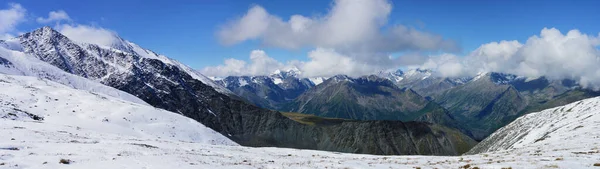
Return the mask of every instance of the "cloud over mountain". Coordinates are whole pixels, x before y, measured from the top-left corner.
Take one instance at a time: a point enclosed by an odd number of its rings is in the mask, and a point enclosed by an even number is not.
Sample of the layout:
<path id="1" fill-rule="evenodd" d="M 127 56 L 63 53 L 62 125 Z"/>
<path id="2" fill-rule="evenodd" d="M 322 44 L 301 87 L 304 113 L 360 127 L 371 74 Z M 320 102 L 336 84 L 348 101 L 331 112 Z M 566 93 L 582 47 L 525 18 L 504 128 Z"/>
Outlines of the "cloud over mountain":
<path id="1" fill-rule="evenodd" d="M 338 74 L 361 75 L 368 74 L 374 71 L 396 67 L 408 64 L 420 59 L 392 58 L 390 53 L 401 52 L 416 53 L 425 51 L 432 52 L 442 51 L 447 52 L 455 52 L 461 49 L 455 41 L 445 39 L 438 35 L 402 25 L 388 25 L 388 18 L 392 10 L 392 3 L 387 0 L 335 0 L 327 13 L 321 16 L 310 17 L 301 15 L 293 15 L 286 20 L 281 17 L 270 14 L 266 9 L 257 5 L 251 7 L 246 14 L 224 25 L 217 31 L 217 36 L 224 45 L 232 45 L 249 40 L 259 40 L 263 45 L 286 49 L 313 48 L 308 54 L 305 62 L 298 61 L 306 58 L 297 59 L 289 62 L 298 64 L 299 69 L 304 68 L 305 76 L 325 76 Z M 215 75 L 213 70 L 233 65 L 234 60 L 228 59 L 226 65 L 204 68 L 204 74 Z M 244 74 L 257 73 L 255 72 L 248 72 Z"/>
<path id="2" fill-rule="evenodd" d="M 86 25 L 76 24 L 64 24 L 58 25 L 56 27 L 57 30 L 66 36 L 75 41 L 85 43 L 95 44 L 103 46 L 111 46 L 118 41 L 116 34 L 116 32 L 100 27 Z"/>
<path id="3" fill-rule="evenodd" d="M 531 36 L 524 44 L 517 41 L 503 41 L 484 44 L 466 56 L 460 59 L 456 58 L 449 62 L 441 62 L 448 59 L 443 56 L 433 56 L 422 66 L 427 68 L 438 69 L 438 72 L 444 72 L 448 70 L 455 72 L 444 76 L 456 76 L 473 74 L 479 72 L 500 72 L 509 73 L 532 78 L 544 76 L 550 79 L 572 79 L 577 81 L 584 86 L 600 90 L 600 51 L 597 50 L 600 45 L 600 37 L 582 33 L 578 30 L 570 30 L 564 34 L 555 28 L 545 28 L 541 30 L 540 35 Z M 449 66 L 455 68 L 447 69 Z"/>
<path id="4" fill-rule="evenodd" d="M 386 0 L 335 0 L 331 9 L 325 15 L 318 17 L 309 17 L 301 15 L 292 15 L 287 21 L 281 17 L 269 14 L 267 10 L 257 5 L 251 7 L 245 15 L 222 26 L 217 34 L 222 43 L 230 45 L 249 40 L 256 39 L 267 45 L 277 47 L 292 49 L 303 47 L 320 47 L 353 52 L 357 51 L 378 52 L 385 51 L 390 52 L 410 50 L 455 51 L 459 49 L 458 45 L 453 41 L 443 39 L 441 36 L 400 25 L 393 25 L 389 28 L 383 27 L 388 25 L 387 21 L 392 9 L 392 4 Z"/>

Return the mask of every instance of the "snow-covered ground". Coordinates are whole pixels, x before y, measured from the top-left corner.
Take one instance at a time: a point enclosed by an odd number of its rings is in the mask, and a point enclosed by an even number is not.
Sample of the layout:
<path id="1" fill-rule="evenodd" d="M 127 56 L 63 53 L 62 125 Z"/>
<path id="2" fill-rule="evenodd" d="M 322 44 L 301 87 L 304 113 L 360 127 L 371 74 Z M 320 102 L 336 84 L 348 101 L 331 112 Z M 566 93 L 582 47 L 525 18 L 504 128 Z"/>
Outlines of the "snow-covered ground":
<path id="1" fill-rule="evenodd" d="M 593 163 L 600 163 L 600 122 L 597 114 L 600 97 L 569 105 L 565 109 L 559 108 L 525 116 L 525 119 L 544 116 L 555 119 L 552 123 L 556 126 L 562 125 L 561 119 L 574 119 L 563 123 L 583 126 L 571 130 L 553 130 L 561 133 L 551 134 L 540 144 L 530 143 L 528 137 L 515 148 L 480 154 L 454 157 L 428 156 L 376 156 L 278 148 L 252 148 L 239 146 L 215 132 L 192 120 L 174 113 L 100 94 L 71 88 L 58 83 L 31 77 L 0 74 L 0 138 L 0 168 L 418 168 L 457 168 L 466 166 L 484 168 L 596 168 Z M 552 116 L 547 113 L 557 109 L 565 111 L 558 114 L 570 114 L 565 112 L 583 112 L 567 116 Z M 33 120 L 32 115 L 42 116 L 44 120 Z M 70 164 L 59 164 L 60 159 L 69 160 Z M 572 108 L 577 106 L 587 106 L 582 108 Z"/>

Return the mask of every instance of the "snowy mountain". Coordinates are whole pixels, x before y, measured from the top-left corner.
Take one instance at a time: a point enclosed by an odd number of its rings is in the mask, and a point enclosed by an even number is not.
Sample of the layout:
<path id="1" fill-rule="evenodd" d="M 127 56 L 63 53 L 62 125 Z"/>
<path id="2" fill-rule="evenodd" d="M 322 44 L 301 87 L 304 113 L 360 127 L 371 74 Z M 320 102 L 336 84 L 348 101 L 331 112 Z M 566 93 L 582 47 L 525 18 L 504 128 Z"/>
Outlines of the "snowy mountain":
<path id="1" fill-rule="evenodd" d="M 137 69 L 144 66 L 146 60 L 157 60 L 163 63 L 177 68 L 196 79 L 222 93 L 227 94 L 231 94 L 229 91 L 218 85 L 205 76 L 182 64 L 176 61 L 143 48 L 135 44 L 116 36 L 114 38 L 119 40 L 109 47 L 99 45 L 74 42 L 69 39 L 58 32 L 49 27 L 42 28 L 22 35 L 11 41 L 19 41 L 13 44 L 19 44 L 24 53 L 33 54 L 39 59 L 52 64 L 68 72 L 94 80 L 105 81 L 109 79 L 124 79 L 131 75 Z"/>
<path id="2" fill-rule="evenodd" d="M 290 69 L 285 71 L 277 70 L 268 76 L 231 76 L 223 78 L 214 79 L 216 83 L 225 87 L 237 95 L 256 105 L 264 108 L 277 109 L 279 108 L 281 104 L 286 103 L 294 99 L 307 90 L 316 85 L 314 81 L 319 82 L 316 78 L 312 80 L 308 78 L 301 78 L 299 77 L 301 73 L 298 69 Z"/>
<path id="3" fill-rule="evenodd" d="M 411 69 L 405 72 L 399 69 L 397 70 L 382 71 L 376 74 L 376 75 L 390 80 L 398 86 L 402 88 L 409 88 L 424 96 L 430 96 L 436 93 L 442 92 L 448 89 L 467 83 L 471 79 L 470 77 L 452 78 L 447 78 L 436 76 L 434 70 L 422 69 Z"/>
<path id="4" fill-rule="evenodd" d="M 148 105 L 146 102 L 130 94 L 101 84 L 79 76 L 68 73 L 52 65 L 29 56 L 21 51 L 8 50 L 5 48 L 0 47 L 0 73 L 11 75 L 20 75 L 36 77 L 46 79 L 66 85 L 77 89 L 86 90 L 92 92 L 99 93 L 136 103 Z"/>

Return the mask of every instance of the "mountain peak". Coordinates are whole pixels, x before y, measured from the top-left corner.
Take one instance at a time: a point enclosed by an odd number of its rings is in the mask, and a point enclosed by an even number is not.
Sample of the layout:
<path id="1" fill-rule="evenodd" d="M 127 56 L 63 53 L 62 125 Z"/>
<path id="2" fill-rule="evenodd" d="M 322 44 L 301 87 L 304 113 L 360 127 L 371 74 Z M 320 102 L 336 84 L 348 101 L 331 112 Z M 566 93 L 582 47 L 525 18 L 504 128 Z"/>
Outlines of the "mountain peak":
<path id="1" fill-rule="evenodd" d="M 38 28 L 30 32 L 46 31 L 54 31 L 58 32 L 51 27 L 49 26 L 44 26 L 39 28 Z"/>
<path id="2" fill-rule="evenodd" d="M 331 81 L 330 82 L 332 81 L 336 83 L 342 82 L 345 81 L 350 81 L 350 82 L 354 80 L 350 77 L 346 75 L 338 74 L 340 75 L 336 75 L 328 79 L 327 81 Z"/>
<path id="3" fill-rule="evenodd" d="M 45 31 L 54 31 L 58 32 L 49 26 L 44 26 L 40 28 L 39 28 L 36 30 L 34 32 L 38 30 Z"/>
<path id="4" fill-rule="evenodd" d="M 279 69 L 274 71 L 270 76 L 274 78 L 278 78 L 285 79 L 289 77 L 297 77 L 302 73 L 298 68 L 294 67 L 290 68 L 282 70 Z"/>
<path id="5" fill-rule="evenodd" d="M 48 26 L 44 26 L 28 33 L 22 34 L 24 35 L 19 36 L 19 38 L 24 38 L 43 37 L 49 37 L 47 38 L 59 36 L 60 37 L 65 37 L 61 33 Z"/>

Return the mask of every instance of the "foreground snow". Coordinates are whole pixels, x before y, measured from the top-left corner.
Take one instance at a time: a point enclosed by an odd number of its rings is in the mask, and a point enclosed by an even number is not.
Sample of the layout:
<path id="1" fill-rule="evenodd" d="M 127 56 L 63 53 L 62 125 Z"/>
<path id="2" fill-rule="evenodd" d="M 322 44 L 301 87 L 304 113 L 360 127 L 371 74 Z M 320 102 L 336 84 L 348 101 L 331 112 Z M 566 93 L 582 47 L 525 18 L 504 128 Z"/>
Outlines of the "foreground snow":
<path id="1" fill-rule="evenodd" d="M 426 168 L 456 168 L 468 165 L 483 168 L 592 168 L 593 163 L 599 159 L 598 154 L 577 154 L 573 153 L 581 150 L 570 150 L 550 151 L 542 150 L 538 153 L 536 148 L 527 149 L 513 152 L 503 152 L 457 157 L 411 156 L 381 156 L 345 154 L 317 151 L 274 148 L 252 148 L 237 146 L 227 146 L 185 142 L 165 139 L 158 139 L 142 138 L 101 132 L 72 126 L 44 123 L 4 120 L 0 120 L 0 135 L 3 139 L 0 145 L 0 161 L 5 164 L 0 167 L 21 168 L 326 168 L 413 168 L 417 167 Z M 72 164 L 58 164 L 61 159 L 71 160 Z"/>
<path id="2" fill-rule="evenodd" d="M 596 140 L 600 140 L 600 123 L 595 116 L 578 121 L 585 124 L 587 132 L 576 135 L 551 135 L 556 144 L 524 144 L 515 149 L 506 150 L 474 155 L 454 157 L 424 156 L 377 156 L 277 148 L 252 148 L 237 146 L 226 138 L 194 121 L 170 112 L 108 96 L 75 89 L 53 82 L 32 77 L 0 75 L 0 155 L 0 168 L 326 168 L 455 168 L 467 166 L 485 168 L 593 168 L 593 163 L 600 163 L 599 146 Z M 43 117 L 43 120 L 34 120 L 31 114 Z M 69 160 L 70 164 L 59 164 L 60 159 Z M 577 138 L 573 139 L 561 138 L 564 136 Z"/>

